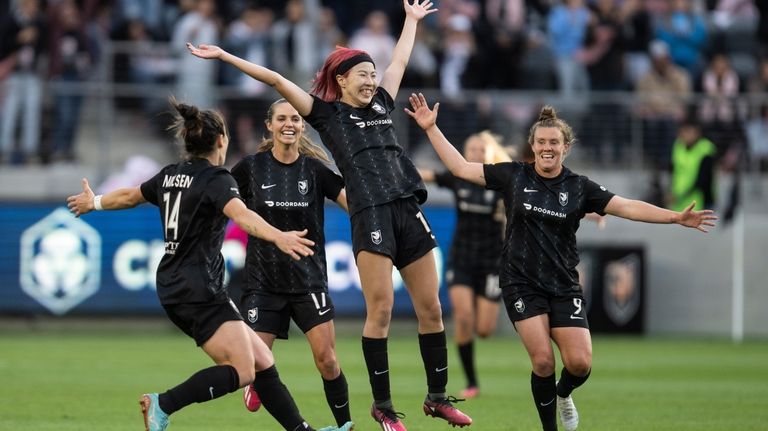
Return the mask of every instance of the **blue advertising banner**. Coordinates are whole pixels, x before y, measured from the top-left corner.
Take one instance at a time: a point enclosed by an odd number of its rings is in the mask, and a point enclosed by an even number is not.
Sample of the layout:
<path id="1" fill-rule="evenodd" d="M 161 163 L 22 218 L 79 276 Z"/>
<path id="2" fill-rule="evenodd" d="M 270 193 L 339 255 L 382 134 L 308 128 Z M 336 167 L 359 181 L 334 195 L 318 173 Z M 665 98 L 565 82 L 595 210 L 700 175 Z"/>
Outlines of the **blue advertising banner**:
<path id="1" fill-rule="evenodd" d="M 0 314 L 9 315 L 48 313 L 56 315 L 134 315 L 163 313 L 155 293 L 155 271 L 164 251 L 157 208 L 147 205 L 130 210 L 115 212 L 105 211 L 92 213 L 77 219 L 64 207 L 42 204 L 4 204 L 0 205 Z M 329 290 L 339 316 L 364 315 L 364 304 L 350 240 L 350 229 L 347 213 L 330 204 L 326 210 L 325 227 Z M 445 258 L 452 237 L 455 217 L 453 208 L 429 207 L 423 209 L 440 246 L 435 253 L 441 284 Z M 226 240 L 222 251 L 228 266 L 227 280 L 244 265 L 245 251 L 243 244 L 236 240 Z M 397 271 L 392 275 L 395 287 L 394 314 L 413 315 L 412 305 Z M 441 285 L 441 301 L 446 311 L 449 305 L 445 288 Z"/>

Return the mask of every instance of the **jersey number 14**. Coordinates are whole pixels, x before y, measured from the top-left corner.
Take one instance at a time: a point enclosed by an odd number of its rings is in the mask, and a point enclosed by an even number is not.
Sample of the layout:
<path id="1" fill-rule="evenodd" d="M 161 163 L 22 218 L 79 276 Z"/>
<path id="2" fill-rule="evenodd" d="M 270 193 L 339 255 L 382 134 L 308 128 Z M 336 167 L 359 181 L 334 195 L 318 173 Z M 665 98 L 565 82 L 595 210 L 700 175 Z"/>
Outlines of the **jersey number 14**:
<path id="1" fill-rule="evenodd" d="M 163 200 L 165 204 L 165 222 L 164 224 L 166 241 L 170 236 L 170 230 L 173 230 L 173 240 L 177 241 L 178 231 L 179 211 L 182 193 L 181 191 L 177 192 L 173 204 L 170 203 L 171 197 L 171 193 L 167 192 L 163 194 Z"/>

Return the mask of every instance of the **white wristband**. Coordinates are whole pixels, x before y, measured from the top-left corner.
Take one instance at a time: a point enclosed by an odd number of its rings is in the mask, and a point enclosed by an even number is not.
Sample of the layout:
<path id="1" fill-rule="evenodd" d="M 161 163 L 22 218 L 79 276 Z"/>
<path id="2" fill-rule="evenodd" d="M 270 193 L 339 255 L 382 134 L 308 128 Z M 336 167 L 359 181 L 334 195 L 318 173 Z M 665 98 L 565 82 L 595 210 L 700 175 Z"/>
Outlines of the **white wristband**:
<path id="1" fill-rule="evenodd" d="M 96 195 L 93 200 L 94 210 L 100 211 L 103 210 L 102 203 L 101 205 L 102 195 Z"/>

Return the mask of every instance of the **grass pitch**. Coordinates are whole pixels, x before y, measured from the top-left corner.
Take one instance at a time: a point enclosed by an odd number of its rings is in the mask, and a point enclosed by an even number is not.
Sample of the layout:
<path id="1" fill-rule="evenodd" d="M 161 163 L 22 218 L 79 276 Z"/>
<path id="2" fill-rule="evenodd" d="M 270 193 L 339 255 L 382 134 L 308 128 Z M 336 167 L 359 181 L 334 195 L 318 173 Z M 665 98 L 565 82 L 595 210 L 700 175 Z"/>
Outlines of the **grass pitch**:
<path id="1" fill-rule="evenodd" d="M 93 328 L 46 329 L 10 328 L 0 320 L 0 430 L 66 431 L 71 430 L 143 430 L 137 401 L 141 393 L 162 391 L 180 382 L 199 369 L 212 365 L 191 340 L 163 323 L 130 328 L 106 327 L 96 320 L 90 323 Z M 591 379 L 573 395 L 581 416 L 580 430 L 676 430 L 768 430 L 768 343 L 755 341 L 737 345 L 724 341 L 597 337 L 594 341 L 594 365 Z M 540 430 L 529 388 L 530 368 L 527 357 L 515 334 L 503 334 L 476 344 L 481 396 L 458 405 L 475 419 L 470 431 Z M 392 390 L 396 409 L 407 415 L 404 422 L 410 431 L 448 430 L 444 422 L 423 416 L 420 405 L 427 389 L 414 328 L 391 336 L 389 347 Z M 308 346 L 301 335 L 293 332 L 289 341 L 276 342 L 275 352 L 278 368 L 306 419 L 316 427 L 330 425 L 333 420 L 324 398 L 321 380 L 312 362 Z M 240 392 L 207 403 L 190 406 L 173 415 L 169 430 L 280 430 L 278 423 L 263 409 L 254 414 L 244 410 Z M 370 392 L 360 347 L 359 327 L 356 323 L 339 334 L 338 355 L 349 382 L 353 417 L 358 431 L 379 430 L 369 415 Z M 456 395 L 464 384 L 454 346 L 450 345 L 451 372 L 448 391 Z"/>

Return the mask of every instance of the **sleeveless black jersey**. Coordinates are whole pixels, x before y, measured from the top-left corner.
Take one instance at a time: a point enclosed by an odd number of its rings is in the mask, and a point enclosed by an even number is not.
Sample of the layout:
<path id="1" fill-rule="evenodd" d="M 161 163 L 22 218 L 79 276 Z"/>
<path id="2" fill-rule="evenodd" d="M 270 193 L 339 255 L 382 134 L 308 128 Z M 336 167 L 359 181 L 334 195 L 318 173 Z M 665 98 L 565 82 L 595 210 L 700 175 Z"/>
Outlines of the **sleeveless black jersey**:
<path id="1" fill-rule="evenodd" d="M 249 236 L 247 247 L 245 270 L 248 282 L 243 291 L 258 290 L 283 293 L 327 292 L 327 273 L 325 253 L 324 222 L 324 198 L 336 200 L 344 185 L 343 179 L 318 160 L 301 155 L 292 164 L 284 164 L 275 159 L 270 150 L 245 157 L 231 171 L 236 180 L 247 206 L 259 214 L 270 224 L 283 231 L 308 229 L 307 238 L 315 242 L 314 255 L 295 260 L 271 243 L 258 238 Z"/>
<path id="2" fill-rule="evenodd" d="M 403 197 L 414 195 L 419 203 L 423 203 L 427 196 L 426 189 L 416 168 L 398 143 L 390 114 L 395 108 L 393 99 L 383 88 L 379 87 L 370 104 L 362 108 L 356 108 L 339 101 L 328 103 L 314 96 L 312 111 L 305 118 L 310 125 L 316 129 L 326 147 L 330 150 L 345 181 L 350 217 L 365 208 L 390 202 Z"/>
<path id="3" fill-rule="evenodd" d="M 223 213 L 224 206 L 234 198 L 239 198 L 238 185 L 226 169 L 214 166 L 206 159 L 193 159 L 189 161 L 164 167 L 158 174 L 141 185 L 141 193 L 147 201 L 159 207 L 165 242 L 165 253 L 158 266 L 156 278 L 157 291 L 161 304 L 196 303 L 219 303 L 228 301 L 224 280 L 224 259 L 220 252 L 223 243 L 227 218 Z"/>
<path id="4" fill-rule="evenodd" d="M 444 172 L 435 174 L 435 181 L 438 186 L 450 189 L 454 195 L 457 218 L 450 254 L 450 260 L 453 266 L 465 266 L 479 268 L 490 271 L 497 269 L 501 255 L 503 242 L 502 233 L 502 223 L 494 218 L 503 198 L 501 193 L 456 177 L 449 172 Z"/>
<path id="5" fill-rule="evenodd" d="M 503 192 L 507 218 L 506 235 L 500 273 L 500 286 L 504 289 L 534 288 L 550 294 L 558 295 L 580 290 L 576 267 L 579 261 L 576 239 L 576 232 L 584 215 L 591 212 L 603 214 L 604 209 L 614 194 L 585 177 L 574 173 L 564 167 L 560 175 L 552 179 L 543 178 L 536 173 L 533 164 L 510 162 L 484 166 L 487 188 Z"/>

